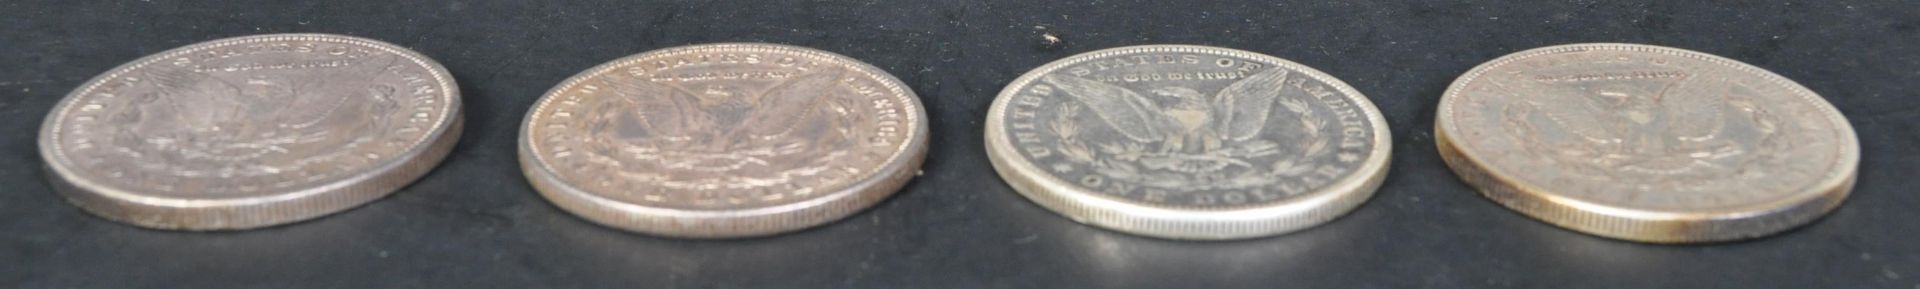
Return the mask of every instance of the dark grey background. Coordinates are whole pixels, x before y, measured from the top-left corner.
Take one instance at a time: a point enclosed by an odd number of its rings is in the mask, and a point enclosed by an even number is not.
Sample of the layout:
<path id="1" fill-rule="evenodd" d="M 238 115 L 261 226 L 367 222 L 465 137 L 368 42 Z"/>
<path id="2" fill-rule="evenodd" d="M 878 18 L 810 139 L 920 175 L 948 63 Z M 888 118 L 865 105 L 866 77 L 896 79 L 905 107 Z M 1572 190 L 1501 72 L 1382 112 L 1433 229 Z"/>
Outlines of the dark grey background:
<path id="1" fill-rule="evenodd" d="M 1920 196 L 1913 192 L 1920 135 L 1920 73 L 1920 5 L 1910 1 L 1546 1 L 1418 4 L 1399 1 L 1070 1 L 829 1 L 706 2 L 572 1 L 291 1 L 228 5 L 197 1 L 11 1 L 0 2 L 0 262 L 0 288 L 605 288 L 1548 288 L 1920 288 Z M 1848 115 L 1859 134 L 1866 155 L 1855 194 L 1837 212 L 1803 229 L 1751 242 L 1697 246 L 1642 245 L 1581 235 L 1526 218 L 1475 195 L 1443 167 L 1432 145 L 1431 122 L 1437 98 L 1458 74 L 1491 58 L 1531 47 L 1582 42 L 1627 42 L 1673 46 L 1721 55 L 1772 70 L 1821 93 Z M 434 173 L 391 197 L 328 218 L 269 229 L 226 233 L 184 233 L 144 230 L 95 218 L 65 203 L 45 186 L 34 139 L 45 112 L 70 89 L 100 72 L 147 54 L 221 37 L 284 32 L 324 32 L 376 38 L 413 48 L 442 62 L 462 84 L 469 122 L 458 148 Z M 558 81 L 590 66 L 629 54 L 676 45 L 732 41 L 772 42 L 814 47 L 862 59 L 896 74 L 918 92 L 932 115 L 933 146 L 923 176 L 876 208 L 821 228 L 776 237 L 728 241 L 691 241 L 654 238 L 596 226 L 558 210 L 535 194 L 518 173 L 514 152 L 516 130 L 529 104 Z M 981 121 L 992 97 L 1012 78 L 1047 61 L 1099 48 L 1156 43 L 1204 44 L 1250 50 L 1295 60 L 1342 78 L 1372 98 L 1387 116 L 1397 141 L 1391 174 L 1377 197 L 1350 215 L 1321 227 L 1277 237 L 1235 242 L 1178 242 L 1134 237 L 1071 223 L 1017 196 L 994 175 L 982 150 Z M 1043 47 L 1039 34 L 1060 34 L 1065 46 Z"/>

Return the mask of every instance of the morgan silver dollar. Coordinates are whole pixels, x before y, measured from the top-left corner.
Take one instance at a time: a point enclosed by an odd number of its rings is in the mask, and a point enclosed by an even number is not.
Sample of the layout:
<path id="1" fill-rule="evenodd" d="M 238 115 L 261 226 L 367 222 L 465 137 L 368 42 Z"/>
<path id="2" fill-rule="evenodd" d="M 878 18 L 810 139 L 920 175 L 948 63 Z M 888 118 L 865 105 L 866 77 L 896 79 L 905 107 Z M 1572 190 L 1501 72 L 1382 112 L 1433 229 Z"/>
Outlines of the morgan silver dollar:
<path id="1" fill-rule="evenodd" d="M 996 170 L 1015 190 L 1039 204 L 1079 222 L 1129 233 L 1163 238 L 1212 240 L 1251 238 L 1286 233 L 1328 222 L 1358 206 L 1371 196 L 1384 178 L 1390 153 L 1390 139 L 1384 119 L 1368 99 L 1338 79 L 1308 67 L 1276 57 L 1232 49 L 1181 45 L 1151 45 L 1108 49 L 1081 54 L 1044 65 L 1013 81 L 995 100 L 988 115 L 986 138 L 989 157 Z"/>
<path id="2" fill-rule="evenodd" d="M 1441 100 L 1436 121 L 1437 144 L 1450 167 L 1488 198 L 1527 215 L 1569 229 L 1618 239 L 1664 243 L 1684 243 L 1735 240 L 1764 236 L 1806 224 L 1841 204 L 1853 185 L 1860 156 L 1858 140 L 1845 118 L 1819 95 L 1781 76 L 1734 60 L 1682 49 L 1634 44 L 1575 44 L 1539 48 L 1511 54 L 1478 66 L 1455 81 Z"/>
<path id="3" fill-rule="evenodd" d="M 419 54 L 391 44 L 356 37 L 314 34 L 280 34 L 231 38 L 189 45 L 136 60 L 88 81 L 57 104 L 42 126 L 39 147 L 54 187 L 80 208 L 110 219 L 151 228 L 190 230 L 246 229 L 300 221 L 355 207 L 387 195 L 420 177 L 441 161 L 458 138 L 461 119 L 459 94 L 452 78 L 440 65 Z"/>
<path id="4" fill-rule="evenodd" d="M 838 220 L 877 203 L 900 188 L 918 171 L 927 147 L 927 119 L 919 100 L 904 84 L 878 68 L 844 56 L 818 50 L 784 45 L 739 43 L 696 45 L 655 50 L 615 60 L 569 78 L 538 101 L 528 115 L 521 132 L 520 155 L 523 171 L 537 190 L 557 206 L 594 222 L 631 231 L 664 236 L 710 238 L 758 236 L 798 230 Z"/>

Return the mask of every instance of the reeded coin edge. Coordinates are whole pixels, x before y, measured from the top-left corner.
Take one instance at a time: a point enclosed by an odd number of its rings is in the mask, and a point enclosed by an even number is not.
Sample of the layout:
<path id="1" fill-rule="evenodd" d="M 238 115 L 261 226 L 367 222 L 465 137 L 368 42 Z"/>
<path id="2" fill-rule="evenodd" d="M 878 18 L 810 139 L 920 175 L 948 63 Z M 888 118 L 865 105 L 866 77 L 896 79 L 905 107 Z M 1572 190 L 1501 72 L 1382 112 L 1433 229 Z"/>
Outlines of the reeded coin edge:
<path id="1" fill-rule="evenodd" d="M 1443 96 L 1435 124 L 1436 146 L 1448 166 L 1465 182 L 1473 186 L 1480 194 L 1509 208 L 1539 220 L 1584 233 L 1625 240 L 1658 243 L 1695 243 L 1729 241 L 1763 237 L 1807 224 L 1838 207 L 1847 197 L 1855 183 L 1860 155 L 1856 133 L 1838 110 L 1817 94 L 1789 79 L 1749 64 L 1710 54 L 1678 48 L 1626 43 L 1580 43 L 1535 48 L 1509 54 L 1474 67 L 1453 82 Z M 1760 77 L 1764 80 L 1784 88 L 1824 113 L 1842 136 L 1839 156 L 1827 178 L 1810 185 L 1801 193 L 1775 201 L 1749 205 L 1681 212 L 1630 208 L 1596 203 L 1556 194 L 1534 185 L 1520 182 L 1465 151 L 1460 143 L 1454 143 L 1449 132 L 1457 126 L 1451 116 L 1467 84 L 1496 67 L 1533 56 L 1595 50 L 1649 52 L 1701 60 Z"/>
<path id="2" fill-rule="evenodd" d="M 1153 237 L 1192 240 L 1228 240 L 1254 238 L 1288 233 L 1326 223 L 1355 209 L 1373 195 L 1387 175 L 1386 166 L 1391 160 L 1391 134 L 1383 116 L 1368 98 L 1343 81 L 1318 70 L 1282 58 L 1236 49 L 1190 45 L 1142 45 L 1104 49 L 1075 55 L 1048 63 L 1030 71 L 1010 83 L 996 98 L 988 112 L 985 136 L 989 159 L 998 174 L 1017 192 L 1038 204 L 1077 222 L 1129 233 Z M 1115 55 L 1156 52 L 1193 53 L 1255 59 L 1298 72 L 1323 82 L 1343 93 L 1374 123 L 1372 149 L 1365 162 L 1348 175 L 1324 187 L 1277 202 L 1232 206 L 1206 207 L 1179 205 L 1147 204 L 1090 191 L 1047 173 L 1017 153 L 1011 141 L 1005 137 L 1005 125 L 1001 118 L 1018 90 L 1046 74 L 1071 65 Z"/>
<path id="3" fill-rule="evenodd" d="M 928 123 L 923 103 L 903 82 L 879 68 L 850 57 L 818 49 L 771 43 L 711 43 L 664 48 L 627 56 L 595 66 L 568 78 L 542 96 L 528 112 L 520 130 L 518 153 L 523 172 L 537 192 L 556 205 L 594 223 L 639 233 L 672 237 L 695 238 L 737 238 L 765 236 L 811 228 L 845 218 L 872 206 L 897 192 L 917 173 L 924 160 L 928 145 Z M 830 193 L 804 201 L 742 210 L 707 210 L 648 206 L 611 199 L 562 182 L 538 150 L 538 144 L 532 141 L 533 127 L 539 113 L 566 92 L 595 76 L 658 57 L 715 50 L 740 50 L 781 53 L 828 60 L 876 80 L 894 95 L 904 98 L 902 105 L 911 107 L 907 117 L 912 125 L 904 143 L 866 177 Z"/>
<path id="4" fill-rule="evenodd" d="M 114 68 L 89 80 L 58 102 L 43 122 L 39 145 L 50 185 L 71 203 L 95 215 L 133 225 L 157 229 L 203 231 L 251 229 L 300 222 L 357 207 L 395 192 L 428 173 L 448 155 L 460 136 L 464 121 L 458 87 L 445 68 L 420 53 L 387 42 L 352 36 L 315 33 L 291 33 L 233 37 L 191 44 L 146 56 Z M 316 186 L 284 192 L 263 193 L 250 197 L 194 200 L 140 194 L 137 189 L 124 189 L 82 178 L 66 166 L 68 158 L 60 149 L 59 131 L 69 108 L 84 95 L 125 73 L 168 59 L 209 49 L 254 43 L 278 41 L 305 41 L 349 44 L 378 49 L 404 58 L 427 69 L 447 100 L 440 108 L 446 113 L 437 120 L 421 141 L 395 155 L 394 159 L 369 171 L 323 182 Z"/>

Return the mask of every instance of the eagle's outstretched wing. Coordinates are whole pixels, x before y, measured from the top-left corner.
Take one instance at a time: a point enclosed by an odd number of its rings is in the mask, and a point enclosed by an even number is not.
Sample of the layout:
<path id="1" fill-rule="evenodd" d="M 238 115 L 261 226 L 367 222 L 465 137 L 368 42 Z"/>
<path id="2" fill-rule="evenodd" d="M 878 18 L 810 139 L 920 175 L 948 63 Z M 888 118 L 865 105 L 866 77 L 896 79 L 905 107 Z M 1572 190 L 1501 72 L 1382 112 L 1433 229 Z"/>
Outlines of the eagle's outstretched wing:
<path id="1" fill-rule="evenodd" d="M 843 71 L 836 70 L 800 75 L 768 89 L 757 96 L 758 98 L 756 110 L 748 115 L 735 130 L 742 130 L 750 137 L 764 139 L 776 138 L 794 130 L 807 117 L 817 111 L 816 107 L 826 99 L 839 92 L 834 86 L 841 78 Z"/>
<path id="2" fill-rule="evenodd" d="M 156 68 L 145 73 L 158 90 L 143 97 L 143 103 L 162 106 L 154 109 L 158 111 L 165 111 L 164 116 L 152 115 L 148 117 L 158 117 L 178 122 L 181 127 L 201 128 L 214 126 L 220 120 L 232 118 L 235 113 L 243 110 L 235 99 L 242 97 L 240 87 L 212 76 L 185 68 Z"/>
<path id="3" fill-rule="evenodd" d="M 1284 82 L 1289 74 L 1287 69 L 1274 68 L 1255 74 L 1231 84 L 1216 94 L 1212 108 L 1216 117 L 1210 125 L 1217 132 L 1230 141 L 1243 141 L 1255 137 L 1264 127 L 1276 100 L 1286 89 Z"/>
<path id="4" fill-rule="evenodd" d="M 393 107 L 395 88 L 377 83 L 374 78 L 383 75 L 382 71 L 398 62 L 400 57 L 389 55 L 359 59 L 352 65 L 342 69 L 322 70 L 317 76 L 295 78 L 291 99 L 277 100 L 262 103 L 263 106 L 279 106 L 259 109 L 260 112 L 280 114 L 275 117 L 291 128 L 301 129 L 315 126 L 329 121 L 338 122 L 353 122 L 373 119 L 372 115 L 365 115 L 379 109 L 387 109 Z M 342 112 L 361 114 L 338 117 Z"/>
<path id="5" fill-rule="evenodd" d="M 204 80 L 208 80 L 211 76 L 182 67 L 156 66 L 153 69 L 144 71 L 144 75 L 161 90 L 168 93 L 176 93 L 194 89 L 198 85 Z"/>
<path id="6" fill-rule="evenodd" d="M 1726 78 L 1717 78 L 1695 77 L 1664 90 L 1661 102 L 1667 116 L 1667 134 L 1689 140 L 1702 140 L 1720 134 L 1724 127 L 1726 114 L 1726 96 L 1733 91 Z"/>
<path id="7" fill-rule="evenodd" d="M 709 126 L 705 124 L 710 122 L 693 107 L 691 93 L 677 87 L 644 79 L 634 78 L 630 79 L 606 79 L 597 83 L 613 93 L 612 97 L 597 98 L 597 102 L 581 105 L 591 110 L 585 114 L 588 130 L 621 138 L 655 137 L 673 139 L 684 139 L 689 132 Z"/>
<path id="8" fill-rule="evenodd" d="M 1150 100 L 1129 89 L 1095 81 L 1071 76 L 1047 75 L 1042 77 L 1043 81 L 1053 85 L 1073 98 L 1093 109 L 1098 116 L 1113 128 L 1135 141 L 1144 142 L 1162 141 L 1170 133 L 1178 131 L 1179 125 Z"/>
<path id="9" fill-rule="evenodd" d="M 1515 98 L 1520 99 L 1521 104 L 1529 106 L 1538 112 L 1554 126 L 1572 135 L 1591 142 L 1612 143 L 1621 141 L 1621 120 L 1614 116 L 1615 109 L 1605 106 L 1602 101 L 1583 89 L 1534 84 L 1533 80 L 1518 77 L 1513 77 L 1499 85 Z"/>

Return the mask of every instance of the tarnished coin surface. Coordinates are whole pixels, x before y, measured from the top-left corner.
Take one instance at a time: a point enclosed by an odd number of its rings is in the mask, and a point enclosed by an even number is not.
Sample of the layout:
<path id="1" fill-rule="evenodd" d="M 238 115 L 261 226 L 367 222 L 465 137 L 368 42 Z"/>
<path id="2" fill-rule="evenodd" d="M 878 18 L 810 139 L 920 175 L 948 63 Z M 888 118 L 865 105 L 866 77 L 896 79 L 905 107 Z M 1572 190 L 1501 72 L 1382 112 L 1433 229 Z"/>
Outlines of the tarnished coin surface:
<path id="1" fill-rule="evenodd" d="M 986 135 L 989 156 L 998 173 L 1017 191 L 1036 203 L 1079 222 L 1133 234 L 1176 239 L 1236 239 L 1275 235 L 1314 226 L 1343 215 L 1368 199 L 1384 178 L 1391 147 L 1385 119 L 1366 97 L 1336 78 L 1291 61 L 1241 50 L 1188 45 L 1150 45 L 1097 50 L 1049 63 L 1018 78 L 999 94 L 988 115 Z"/>
<path id="2" fill-rule="evenodd" d="M 645 52 L 597 66 L 564 81 L 538 101 L 527 116 L 521 132 L 520 155 L 523 171 L 537 190 L 555 205 L 594 222 L 631 231 L 664 236 L 708 238 L 760 236 L 802 229 L 841 219 L 879 202 L 899 189 L 917 172 L 927 148 L 927 114 L 915 94 L 896 78 L 871 65 L 829 52 L 785 45 L 737 43 L 684 46 Z"/>
<path id="3" fill-rule="evenodd" d="M 148 56 L 109 71 L 80 86 L 58 104 L 44 122 L 39 139 L 40 152 L 49 167 L 51 183 L 74 204 L 102 217 L 146 227 L 187 230 L 243 229 L 295 222 L 341 211 L 383 197 L 422 176 L 443 159 L 458 138 L 461 119 L 459 94 L 452 78 L 439 64 L 417 53 L 395 45 L 356 37 L 316 34 L 274 34 L 224 39 L 190 45 Z"/>
<path id="4" fill-rule="evenodd" d="M 1435 125 L 1439 150 L 1456 173 L 1487 197 L 1524 214 L 1576 231 L 1626 240 L 1666 243 L 1722 241 L 1759 237 L 1808 223 L 1839 205 L 1853 185 L 1860 154 L 1856 136 L 1844 117 L 1820 96 L 1787 79 L 1751 65 L 1713 55 L 1674 48 L 1629 44 L 1574 44 L 1533 49 L 1508 55 L 1474 68 L 1454 82 L 1441 100 Z"/>

